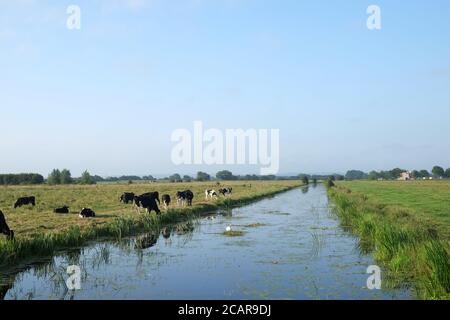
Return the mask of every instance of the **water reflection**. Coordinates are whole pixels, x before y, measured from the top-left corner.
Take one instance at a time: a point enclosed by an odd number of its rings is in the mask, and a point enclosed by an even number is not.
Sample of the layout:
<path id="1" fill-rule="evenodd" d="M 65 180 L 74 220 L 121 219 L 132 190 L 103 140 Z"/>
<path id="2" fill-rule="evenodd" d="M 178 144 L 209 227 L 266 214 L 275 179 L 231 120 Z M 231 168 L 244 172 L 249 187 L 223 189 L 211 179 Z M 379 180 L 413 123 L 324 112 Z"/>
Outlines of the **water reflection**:
<path id="1" fill-rule="evenodd" d="M 303 194 L 307 194 L 309 190 L 309 185 L 307 185 L 303 187 L 302 186 L 301 190 Z"/>
<path id="2" fill-rule="evenodd" d="M 158 235 L 157 235 L 153 233 L 148 233 L 150 234 L 145 234 L 140 236 L 136 239 L 135 248 L 138 249 L 147 249 L 152 247 L 157 243 L 158 239 Z"/>
<path id="3" fill-rule="evenodd" d="M 11 299 L 319 299 L 373 299 L 410 298 L 409 291 L 405 289 L 374 291 L 365 288 L 367 278 L 366 267 L 374 263 L 370 256 L 362 254 L 358 249 L 358 241 L 339 226 L 339 222 L 330 210 L 325 189 L 320 185 L 315 188 L 304 187 L 246 207 L 221 211 L 198 220 L 172 225 L 136 237 L 126 238 L 119 241 L 98 243 L 64 253 L 42 263 L 27 267 L 18 274 L 0 279 L 0 298 Z M 68 276 L 66 270 L 68 265 L 79 265 L 82 271 L 82 290 L 68 291 L 65 282 Z M 223 234 L 227 226 L 232 226 L 232 231 L 242 231 L 242 235 L 231 237 Z"/>

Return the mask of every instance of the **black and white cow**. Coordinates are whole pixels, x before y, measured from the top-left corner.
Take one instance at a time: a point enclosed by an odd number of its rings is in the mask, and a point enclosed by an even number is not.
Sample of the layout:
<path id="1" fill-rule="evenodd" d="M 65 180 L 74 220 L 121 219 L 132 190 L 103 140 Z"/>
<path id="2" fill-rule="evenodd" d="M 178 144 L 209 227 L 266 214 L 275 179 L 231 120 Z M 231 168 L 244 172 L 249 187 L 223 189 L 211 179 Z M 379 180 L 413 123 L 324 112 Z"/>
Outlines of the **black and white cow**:
<path id="1" fill-rule="evenodd" d="M 54 213 L 66 214 L 69 213 L 69 207 L 67 206 L 62 206 L 64 207 L 54 209 Z"/>
<path id="2" fill-rule="evenodd" d="M 134 205 L 137 211 L 140 213 L 140 209 L 143 208 L 149 213 L 154 210 L 157 214 L 160 214 L 161 212 L 158 207 L 157 200 L 159 204 L 160 203 L 159 199 L 159 195 L 158 192 L 151 192 L 153 193 L 149 193 L 138 196 L 135 196 L 134 201 Z"/>
<path id="3" fill-rule="evenodd" d="M 232 188 L 221 188 L 220 190 L 219 188 L 219 193 L 223 195 L 224 196 L 233 194 L 232 193 Z"/>
<path id="4" fill-rule="evenodd" d="M 159 194 L 160 193 L 156 191 L 154 192 L 150 192 L 142 194 L 141 196 L 144 196 L 154 198 L 158 203 L 159 205 L 160 203 Z"/>
<path id="5" fill-rule="evenodd" d="M 217 196 L 218 196 L 216 191 L 212 189 L 209 189 L 205 190 L 205 199 L 208 200 L 208 198 L 217 198 Z"/>
<path id="6" fill-rule="evenodd" d="M 133 202 L 135 195 L 134 193 L 127 192 L 123 193 L 120 197 L 120 202 L 127 204 L 131 202 Z"/>
<path id="7" fill-rule="evenodd" d="M 161 198 L 166 210 L 167 210 L 168 206 L 170 205 L 171 199 L 170 195 L 166 194 L 162 195 L 162 198 Z"/>
<path id="8" fill-rule="evenodd" d="M 14 208 L 21 207 L 21 206 L 30 204 L 33 206 L 37 205 L 36 204 L 36 200 L 34 196 L 31 196 L 27 197 L 22 197 L 18 199 L 17 200 L 14 205 Z"/>
<path id="9" fill-rule="evenodd" d="M 14 231 L 10 229 L 6 222 L 5 217 L 2 211 L 0 209 L 0 234 L 2 234 L 6 235 L 9 240 L 13 240 L 14 238 Z"/>
<path id="10" fill-rule="evenodd" d="M 186 203 L 188 206 L 192 206 L 192 201 L 194 197 L 194 195 L 192 191 L 188 190 L 184 191 L 181 191 L 177 192 L 177 202 L 180 206 L 180 203 L 183 207 Z"/>
<path id="11" fill-rule="evenodd" d="M 91 218 L 96 216 L 95 212 L 92 209 L 88 208 L 83 208 L 80 213 L 79 216 L 81 218 Z"/>

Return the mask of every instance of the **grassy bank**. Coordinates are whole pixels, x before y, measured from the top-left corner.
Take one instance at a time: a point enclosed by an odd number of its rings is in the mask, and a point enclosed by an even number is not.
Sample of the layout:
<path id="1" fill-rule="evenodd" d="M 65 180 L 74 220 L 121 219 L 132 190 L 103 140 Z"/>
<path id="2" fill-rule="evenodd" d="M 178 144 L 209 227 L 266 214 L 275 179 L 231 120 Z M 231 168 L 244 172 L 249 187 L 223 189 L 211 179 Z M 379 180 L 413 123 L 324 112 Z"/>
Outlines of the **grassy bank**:
<path id="1" fill-rule="evenodd" d="M 82 245 L 89 241 L 104 237 L 119 238 L 137 233 L 158 230 L 163 226 L 193 218 L 203 213 L 240 206 L 289 190 L 300 185 L 297 181 L 275 181 L 273 182 L 239 182 L 229 183 L 225 185 L 233 187 L 233 196 L 216 200 L 205 201 L 204 190 L 208 188 L 218 188 L 214 183 L 200 183 L 178 184 L 163 183 L 141 184 L 114 184 L 90 186 L 34 186 L 2 187 L 0 195 L 0 209 L 5 213 L 10 228 L 15 230 L 16 240 L 11 242 L 0 238 L 0 267 L 10 266 L 23 260 L 50 255 L 59 250 Z M 177 190 L 184 190 L 189 188 L 194 192 L 195 196 L 192 207 L 178 208 L 175 203 L 168 210 L 164 210 L 160 216 L 144 214 L 140 215 L 133 211 L 131 205 L 121 204 L 118 199 L 122 192 L 134 192 L 138 194 L 151 191 L 159 191 L 161 195 L 168 192 L 173 198 Z M 16 198 L 26 195 L 35 195 L 37 199 L 36 207 L 24 207 L 13 211 L 12 204 Z M 77 213 L 83 207 L 90 207 L 97 213 L 97 217 L 93 219 L 79 219 Z M 70 206 L 72 213 L 67 215 L 58 215 L 51 211 L 62 204 Z"/>
<path id="2" fill-rule="evenodd" d="M 438 219 L 431 214 L 418 213 L 422 207 L 402 206 L 400 201 L 408 201 L 408 190 L 402 189 L 409 185 L 396 182 L 385 182 L 381 185 L 376 185 L 376 182 L 361 182 L 360 189 L 352 187 L 359 182 L 351 183 L 339 183 L 336 188 L 329 189 L 329 194 L 337 205 L 336 211 L 340 218 L 343 226 L 350 228 L 360 239 L 360 248 L 366 252 L 373 252 L 374 258 L 384 271 L 383 286 L 388 287 L 397 287 L 406 283 L 411 284 L 416 291 L 418 298 L 425 299 L 450 299 L 450 274 L 448 234 L 446 232 L 445 219 Z M 397 194 L 399 201 L 394 203 L 387 202 L 370 192 L 370 185 L 374 189 L 382 190 L 384 184 L 388 184 L 390 197 L 396 197 L 392 194 Z M 420 201 L 427 202 L 427 198 L 414 198 L 415 202 Z M 366 190 L 365 192 L 358 192 L 353 189 Z M 442 188 L 439 192 L 444 193 L 446 189 Z M 431 188 L 440 188 L 432 184 Z M 425 184 L 420 188 L 428 188 Z"/>

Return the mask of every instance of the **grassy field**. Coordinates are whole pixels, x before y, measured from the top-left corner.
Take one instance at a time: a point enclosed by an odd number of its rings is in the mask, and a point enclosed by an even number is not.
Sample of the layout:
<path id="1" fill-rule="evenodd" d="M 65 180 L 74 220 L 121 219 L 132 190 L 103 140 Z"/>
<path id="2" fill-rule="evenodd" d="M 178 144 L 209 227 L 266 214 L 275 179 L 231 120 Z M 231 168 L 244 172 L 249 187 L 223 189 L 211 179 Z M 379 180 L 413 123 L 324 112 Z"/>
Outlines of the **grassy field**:
<path id="1" fill-rule="evenodd" d="M 181 221 L 200 213 L 211 211 L 221 208 L 242 205 L 292 188 L 300 185 L 300 181 L 240 182 L 223 183 L 222 186 L 233 187 L 233 192 L 232 196 L 206 201 L 204 191 L 209 188 L 218 188 L 215 182 L 169 183 L 102 184 L 90 186 L 75 185 L 59 186 L 14 186 L 0 187 L 0 209 L 5 214 L 8 225 L 15 231 L 16 241 L 10 242 L 0 235 L 0 266 L 9 265 L 20 260 L 35 256 L 52 254 L 55 250 L 80 245 L 90 240 L 105 236 L 110 237 L 120 237 L 141 231 L 156 230 L 165 224 Z M 161 208 L 163 214 L 157 217 L 154 212 L 150 215 L 143 213 L 139 215 L 130 205 L 119 203 L 119 196 L 124 192 L 132 192 L 139 194 L 157 190 L 161 195 L 166 193 L 172 196 L 172 204 L 168 211 Z M 177 207 L 175 199 L 176 192 L 191 189 L 194 193 L 193 206 L 188 208 Z M 18 197 L 36 195 L 36 207 L 26 206 L 13 210 L 13 204 Z M 97 214 L 96 218 L 90 219 L 79 219 L 78 214 L 82 207 L 92 208 Z M 53 213 L 53 209 L 65 205 L 69 205 L 71 213 L 66 215 L 57 214 Z"/>
<path id="2" fill-rule="evenodd" d="M 387 181 L 383 182 L 355 181 L 337 183 L 337 187 L 329 189 L 329 193 L 337 205 L 337 212 L 343 226 L 350 228 L 360 239 L 360 246 L 363 251 L 372 252 L 376 261 L 385 268 L 386 276 L 383 285 L 389 287 L 401 286 L 407 283 L 414 284 L 418 298 L 429 299 L 450 299 L 450 262 L 449 257 L 450 185 L 449 181 Z"/>
<path id="3" fill-rule="evenodd" d="M 440 235 L 450 240 L 450 181 L 355 181 L 341 182 L 338 184 L 350 189 L 354 192 L 363 194 L 370 199 L 389 206 L 408 209 L 408 212 L 419 220 L 439 230 Z"/>

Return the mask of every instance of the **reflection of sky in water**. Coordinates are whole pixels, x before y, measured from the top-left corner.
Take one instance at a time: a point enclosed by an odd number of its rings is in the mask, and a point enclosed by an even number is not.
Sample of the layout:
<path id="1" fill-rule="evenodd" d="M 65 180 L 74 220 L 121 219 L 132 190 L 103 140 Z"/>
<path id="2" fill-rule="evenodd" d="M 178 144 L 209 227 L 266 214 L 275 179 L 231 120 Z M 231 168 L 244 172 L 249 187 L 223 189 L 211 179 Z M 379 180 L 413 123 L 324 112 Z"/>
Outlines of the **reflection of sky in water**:
<path id="1" fill-rule="evenodd" d="M 135 238 L 118 244 L 100 243 L 54 258 L 52 263 L 34 267 L 17 275 L 13 287 L 6 294 L 6 299 L 71 299 L 285 299 L 410 299 L 410 293 L 404 290 L 382 291 L 365 289 L 367 277 L 366 270 L 373 262 L 370 256 L 361 255 L 357 248 L 357 240 L 339 227 L 337 220 L 330 212 L 325 191 L 321 185 L 307 190 L 294 190 L 243 208 L 234 209 L 231 215 L 218 215 L 200 220 L 192 233 L 182 234 L 173 233 L 169 239 L 160 236 L 156 245 L 147 249 L 135 249 Z M 82 290 L 71 293 L 65 289 L 65 268 L 71 264 L 79 264 L 82 270 Z M 237 230 L 246 231 L 242 237 L 228 237 L 221 234 L 230 223 Z M 248 226 L 256 223 L 263 224 L 256 227 Z"/>

